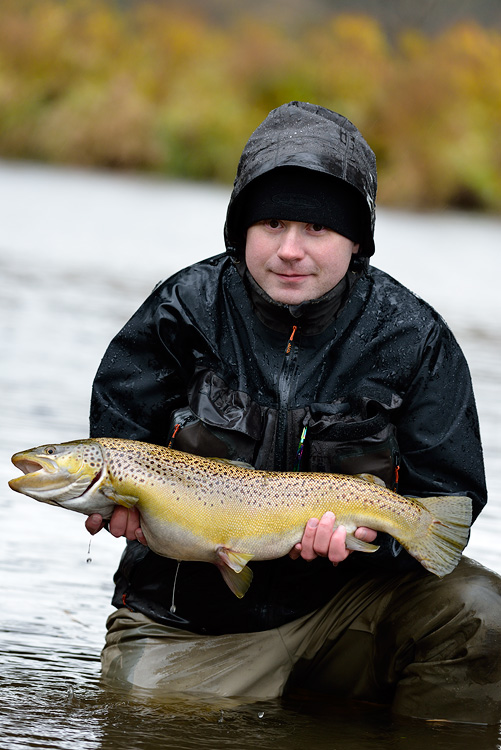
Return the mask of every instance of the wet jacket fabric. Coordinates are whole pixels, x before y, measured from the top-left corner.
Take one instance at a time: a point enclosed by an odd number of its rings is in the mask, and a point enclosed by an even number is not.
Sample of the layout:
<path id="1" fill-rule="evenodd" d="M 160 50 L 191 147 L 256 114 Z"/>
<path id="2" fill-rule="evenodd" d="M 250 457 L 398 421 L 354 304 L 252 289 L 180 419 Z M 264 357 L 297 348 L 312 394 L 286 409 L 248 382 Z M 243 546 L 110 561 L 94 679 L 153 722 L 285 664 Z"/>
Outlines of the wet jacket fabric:
<path id="1" fill-rule="evenodd" d="M 375 268 L 350 274 L 322 299 L 293 306 L 275 304 L 228 255 L 220 255 L 192 266 L 158 286 L 111 344 L 95 380 L 91 413 L 91 434 L 144 440 L 199 454 L 245 461 L 262 469 L 375 473 L 404 495 L 469 494 L 477 516 L 487 497 L 476 411 L 467 365 L 453 335 L 437 313 L 391 277 Z M 255 578 L 246 596 L 239 601 L 228 589 L 215 565 L 162 559 L 138 543 L 128 543 L 116 577 L 115 606 L 128 606 L 160 622 L 200 633 L 250 632 L 275 627 L 321 607 L 359 568 L 403 570 L 418 564 L 392 540 L 383 538 L 380 552 L 368 556 L 357 552 L 336 568 L 323 558 L 310 563 L 285 557 L 274 561 L 250 563 Z"/>
<path id="2" fill-rule="evenodd" d="M 376 188 L 375 156 L 355 126 L 340 115 L 308 103 L 292 102 L 273 111 L 253 133 L 242 154 L 227 213 L 225 231 L 226 254 L 196 264 L 159 285 L 112 342 L 99 369 L 94 386 L 91 411 L 91 435 L 145 440 L 198 454 L 244 461 L 260 469 L 373 473 L 404 495 L 469 494 L 476 516 L 485 502 L 486 493 L 476 411 L 466 362 L 449 329 L 435 311 L 390 277 L 367 264 L 372 254 Z M 320 557 L 311 563 L 286 557 L 273 561 L 250 563 L 255 579 L 241 601 L 230 592 L 215 565 L 162 559 L 138 543 L 128 544 L 116 575 L 115 607 L 125 605 L 162 623 L 199 633 L 232 633 L 268 630 L 322 607 L 357 570 L 406 570 L 418 564 L 392 540 L 379 534 L 380 551 L 370 555 L 355 553 L 338 568 Z M 346 277 L 323 298 L 293 306 L 275 304 L 244 270 L 244 236 L 238 225 L 247 186 L 266 171 L 289 166 L 319 171 L 345 182 L 364 201 L 365 225 L 360 250 Z"/>

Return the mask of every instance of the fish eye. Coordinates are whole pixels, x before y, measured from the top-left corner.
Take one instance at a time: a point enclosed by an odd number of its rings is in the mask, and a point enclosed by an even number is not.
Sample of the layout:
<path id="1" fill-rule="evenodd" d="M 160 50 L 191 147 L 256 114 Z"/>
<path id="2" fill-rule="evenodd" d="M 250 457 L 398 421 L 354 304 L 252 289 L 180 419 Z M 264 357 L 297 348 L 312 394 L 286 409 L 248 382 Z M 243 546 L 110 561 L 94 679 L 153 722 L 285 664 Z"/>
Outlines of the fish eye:
<path id="1" fill-rule="evenodd" d="M 56 449 L 55 446 L 49 446 L 45 448 L 45 453 L 49 455 L 53 455 L 56 453 Z"/>

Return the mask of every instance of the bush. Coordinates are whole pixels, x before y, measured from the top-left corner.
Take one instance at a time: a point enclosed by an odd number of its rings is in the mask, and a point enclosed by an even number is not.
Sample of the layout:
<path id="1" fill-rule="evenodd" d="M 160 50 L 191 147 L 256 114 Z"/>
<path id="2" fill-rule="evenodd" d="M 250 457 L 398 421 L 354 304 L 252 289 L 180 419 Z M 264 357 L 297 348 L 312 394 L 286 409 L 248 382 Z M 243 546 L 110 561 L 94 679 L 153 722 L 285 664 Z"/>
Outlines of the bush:
<path id="1" fill-rule="evenodd" d="M 291 31 L 242 16 L 222 27 L 201 16 L 155 4 L 141 4 L 122 11 L 102 0 L 4 0 L 0 8 L 0 156 L 123 169 L 163 171 L 167 175 L 231 182 L 241 149 L 251 131 L 273 107 L 294 99 L 313 101 L 341 112 L 357 124 L 377 153 L 380 182 L 380 203 L 415 207 L 454 206 L 501 210 L 501 34 L 471 23 L 454 26 L 434 37 L 408 30 L 390 43 L 377 21 L 362 15 L 339 15 L 322 24 Z"/>

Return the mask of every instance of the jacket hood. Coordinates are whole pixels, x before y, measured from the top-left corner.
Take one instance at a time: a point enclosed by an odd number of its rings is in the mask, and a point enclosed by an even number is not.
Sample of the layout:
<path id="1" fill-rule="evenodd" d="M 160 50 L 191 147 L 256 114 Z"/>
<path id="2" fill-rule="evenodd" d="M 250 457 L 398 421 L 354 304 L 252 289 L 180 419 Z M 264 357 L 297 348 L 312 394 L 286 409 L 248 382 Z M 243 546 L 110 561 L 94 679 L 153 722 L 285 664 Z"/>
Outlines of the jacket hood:
<path id="1" fill-rule="evenodd" d="M 303 102 L 292 101 L 273 110 L 251 135 L 241 155 L 227 212 L 224 235 L 227 252 L 241 259 L 245 245 L 245 234 L 239 223 L 240 208 L 245 198 L 245 188 L 256 178 L 278 167 L 299 167 L 327 174 L 346 183 L 361 197 L 366 223 L 358 255 L 367 258 L 374 253 L 375 202 L 377 187 L 377 176 L 375 155 L 357 128 L 345 117 L 323 107 Z"/>

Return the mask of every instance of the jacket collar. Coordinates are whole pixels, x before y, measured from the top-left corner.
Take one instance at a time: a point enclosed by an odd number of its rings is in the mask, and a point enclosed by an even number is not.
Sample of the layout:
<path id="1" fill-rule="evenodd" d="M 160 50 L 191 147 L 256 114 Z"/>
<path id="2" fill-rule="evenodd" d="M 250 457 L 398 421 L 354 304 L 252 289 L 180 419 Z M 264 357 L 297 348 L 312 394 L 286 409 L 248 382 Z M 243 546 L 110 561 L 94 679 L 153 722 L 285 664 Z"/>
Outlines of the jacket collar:
<path id="1" fill-rule="evenodd" d="M 359 272 L 349 271 L 334 288 L 318 299 L 306 301 L 296 305 L 289 305 L 277 302 L 270 297 L 257 283 L 248 271 L 244 263 L 240 262 L 237 267 L 253 305 L 254 311 L 261 322 L 268 327 L 279 332 L 289 333 L 293 325 L 300 326 L 303 333 L 311 335 L 321 333 L 337 316 L 350 294 L 351 290 L 358 279 L 363 274 Z"/>

